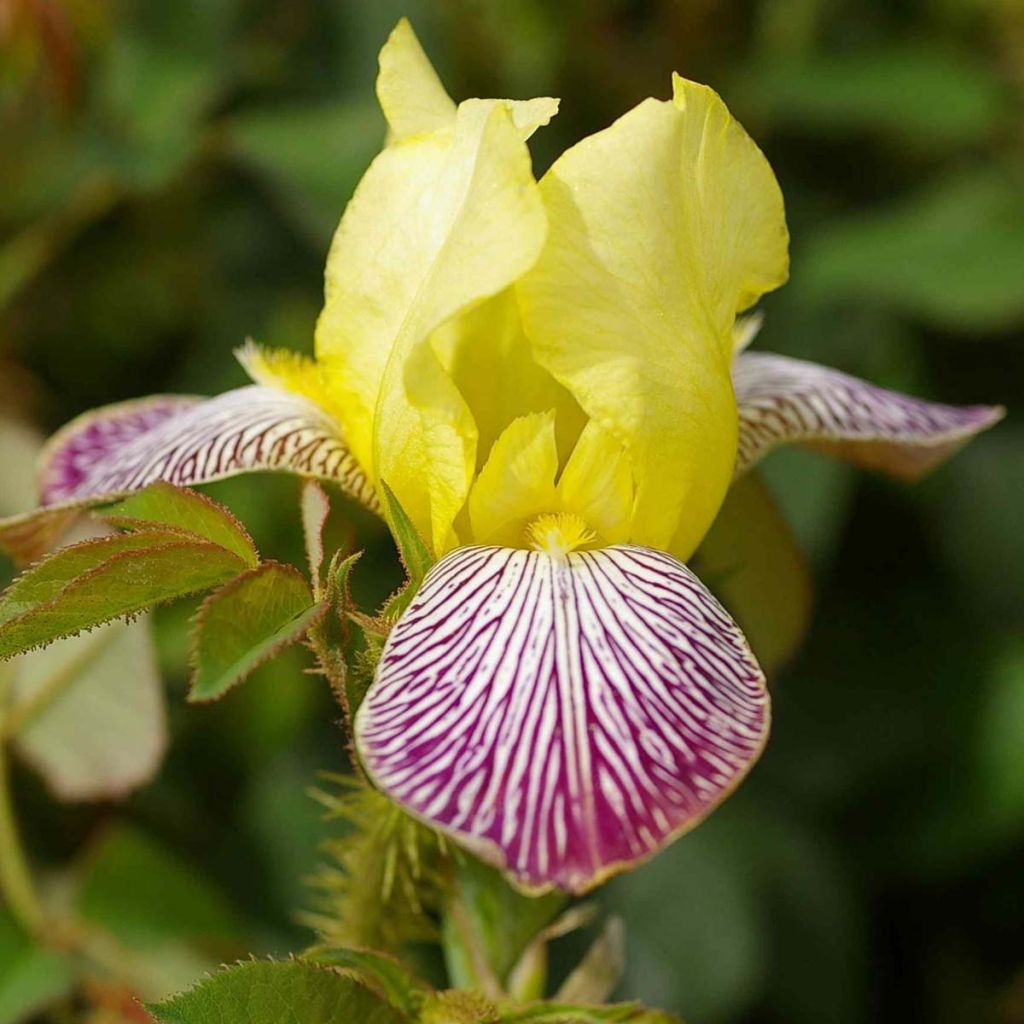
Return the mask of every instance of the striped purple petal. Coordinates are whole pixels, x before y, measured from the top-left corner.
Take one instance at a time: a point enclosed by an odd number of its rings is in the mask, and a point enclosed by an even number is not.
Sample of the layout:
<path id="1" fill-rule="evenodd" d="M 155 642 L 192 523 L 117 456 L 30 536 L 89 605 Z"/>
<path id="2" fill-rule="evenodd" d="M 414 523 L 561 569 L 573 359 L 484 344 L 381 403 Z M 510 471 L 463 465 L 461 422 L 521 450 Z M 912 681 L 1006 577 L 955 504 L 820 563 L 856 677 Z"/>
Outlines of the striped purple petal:
<path id="1" fill-rule="evenodd" d="M 356 724 L 357 749 L 372 780 L 414 815 L 449 833 L 530 890 L 554 886 L 579 893 L 647 857 L 700 821 L 737 785 L 759 755 L 768 734 L 769 703 L 762 673 L 736 624 L 693 574 L 669 555 L 648 548 L 619 546 L 554 558 L 542 552 L 490 547 L 457 548 L 431 570 L 408 610 L 392 631 Z"/>
<path id="2" fill-rule="evenodd" d="M 264 470 L 280 470 L 333 481 L 367 504 L 376 503 L 371 485 L 347 448 L 333 419 L 308 399 L 280 389 L 250 385 L 209 399 L 163 396 L 102 408 L 78 418 L 57 434 L 46 448 L 40 472 L 41 501 L 48 505 L 130 492 L 161 480 L 184 486 L 203 484 L 245 472 Z"/>
<path id="3" fill-rule="evenodd" d="M 979 432 L 995 424 L 1005 413 L 999 406 L 954 406 L 930 402 L 875 386 L 844 373 L 809 362 L 772 354 L 743 352 L 734 360 L 733 377 L 740 418 L 739 449 L 734 476 L 739 476 L 770 451 L 785 443 L 801 443 L 899 477 L 915 479 L 938 465 Z"/>

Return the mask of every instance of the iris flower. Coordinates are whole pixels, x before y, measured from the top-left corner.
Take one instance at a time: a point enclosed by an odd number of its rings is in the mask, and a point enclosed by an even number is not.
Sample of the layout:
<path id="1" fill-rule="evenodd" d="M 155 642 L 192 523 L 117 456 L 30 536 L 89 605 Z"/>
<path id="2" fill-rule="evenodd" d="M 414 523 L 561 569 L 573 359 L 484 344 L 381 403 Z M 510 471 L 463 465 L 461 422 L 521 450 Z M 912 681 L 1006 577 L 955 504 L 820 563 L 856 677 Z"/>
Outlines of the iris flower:
<path id="1" fill-rule="evenodd" d="M 897 394 L 812 363 L 742 349 L 753 330 L 741 314 L 788 278 L 788 237 L 781 191 L 765 157 L 710 88 L 674 76 L 671 100 L 645 100 L 606 129 L 571 147 L 537 182 L 526 141 L 558 111 L 556 99 L 452 101 L 404 20 L 381 50 L 377 92 L 390 132 L 343 215 L 327 257 L 324 307 L 315 332 L 315 359 L 249 345 L 238 354 L 254 384 L 212 398 L 156 397 L 97 410 L 56 435 L 42 465 L 41 497 L 56 513 L 161 480 L 192 486 L 250 470 L 284 470 L 332 481 L 379 513 L 386 484 L 436 561 L 390 635 L 355 723 L 357 753 L 370 779 L 408 811 L 504 869 L 521 888 L 581 891 L 648 857 L 699 822 L 739 784 L 763 749 L 770 723 L 764 674 L 735 622 L 685 564 L 714 521 L 731 484 L 778 444 L 805 443 L 874 468 L 915 477 L 1000 417 L 998 408 L 940 405 Z"/>

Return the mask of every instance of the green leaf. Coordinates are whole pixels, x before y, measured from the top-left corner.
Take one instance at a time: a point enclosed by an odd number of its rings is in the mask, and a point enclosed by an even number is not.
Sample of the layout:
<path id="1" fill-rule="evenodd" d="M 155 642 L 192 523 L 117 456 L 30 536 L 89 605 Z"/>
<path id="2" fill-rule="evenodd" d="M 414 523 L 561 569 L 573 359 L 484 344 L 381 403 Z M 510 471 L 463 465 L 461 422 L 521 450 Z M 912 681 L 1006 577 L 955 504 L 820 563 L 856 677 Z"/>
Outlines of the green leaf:
<path id="1" fill-rule="evenodd" d="M 249 566 L 256 566 L 260 559 L 254 543 L 243 525 L 228 509 L 197 492 L 161 481 L 93 513 L 94 517 L 110 525 L 132 530 L 152 528 L 153 524 L 175 528 L 218 545 L 237 555 Z"/>
<path id="2" fill-rule="evenodd" d="M 382 504 L 400 555 L 408 575 L 407 585 L 387 603 L 385 614 L 395 614 L 403 610 L 419 587 L 434 561 L 426 545 L 394 494 L 385 481 L 381 481 Z"/>
<path id="3" fill-rule="evenodd" d="M 0 1024 L 18 1024 L 32 1018 L 51 1003 L 69 994 L 74 981 L 74 972 L 70 961 L 59 953 L 39 947 L 27 937 L 4 910 L 0 907 Z"/>
<path id="4" fill-rule="evenodd" d="M 880 303 L 940 326 L 966 330 L 997 330 L 1024 321 L 1024 245 L 1024 188 L 1017 169 L 989 168 L 939 181 L 927 190 L 878 210 L 862 210 L 829 226 L 807 245 L 792 283 L 808 300 Z"/>
<path id="5" fill-rule="evenodd" d="M 503 984 L 531 941 L 550 923 L 566 903 L 565 895 L 555 892 L 538 897 L 529 897 L 514 890 L 499 872 L 472 857 L 464 856 L 458 859 L 455 876 L 455 885 L 444 918 L 445 951 L 452 979 L 459 987 L 477 987 L 483 982 L 479 975 L 482 965 L 494 973 L 499 984 Z"/>
<path id="6" fill-rule="evenodd" d="M 416 1012 L 419 996 L 427 988 L 396 958 L 376 951 L 335 947 L 318 947 L 304 953 L 304 959 L 323 965 L 341 968 L 355 972 L 360 980 L 401 1012 L 411 1016 Z"/>
<path id="7" fill-rule="evenodd" d="M 314 604 L 307 582 L 294 567 L 274 562 L 265 562 L 230 581 L 205 599 L 194 620 L 191 659 L 193 667 L 189 698 L 193 702 L 216 700 L 287 646 L 300 640 L 327 611 L 326 603 Z"/>
<path id="8" fill-rule="evenodd" d="M 99 538 L 59 550 L 23 573 L 0 598 L 0 658 L 7 658 L 121 617 L 132 615 L 158 604 L 208 589 L 238 574 L 247 566 L 237 555 L 214 543 L 190 539 L 181 533 L 156 530 Z"/>
<path id="9" fill-rule="evenodd" d="M 241 964 L 215 974 L 184 994 L 148 1008 L 160 1024 L 400 1024 L 408 1019 L 371 991 L 351 978 L 331 969 L 300 961 L 286 962 L 257 962 Z"/>
<path id="10" fill-rule="evenodd" d="M 25 654 L 12 662 L 12 698 L 0 727 L 0 738 L 12 737 L 17 752 L 41 774 L 54 794 L 65 801 L 119 798 L 153 778 L 166 748 L 167 732 L 164 697 L 148 621 L 108 624 L 88 634 L 58 641 L 44 649 Z"/>

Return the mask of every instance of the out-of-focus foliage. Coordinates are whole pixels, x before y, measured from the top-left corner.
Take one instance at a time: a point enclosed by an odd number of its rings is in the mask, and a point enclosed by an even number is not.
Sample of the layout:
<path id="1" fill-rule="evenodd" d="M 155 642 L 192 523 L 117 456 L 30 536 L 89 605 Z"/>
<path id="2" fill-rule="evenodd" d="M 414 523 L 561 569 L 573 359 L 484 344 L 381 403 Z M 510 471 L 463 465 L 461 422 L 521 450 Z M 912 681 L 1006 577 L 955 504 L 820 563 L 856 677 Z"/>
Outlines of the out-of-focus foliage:
<path id="1" fill-rule="evenodd" d="M 342 208 L 384 134 L 372 97 L 375 52 L 399 14 L 410 15 L 454 95 L 562 96 L 561 114 L 534 139 L 538 171 L 566 146 L 650 95 L 668 96 L 671 70 L 713 84 L 768 153 L 786 195 L 793 242 L 792 283 L 768 300 L 760 343 L 936 399 L 1007 404 L 1008 420 L 913 490 L 796 451 L 776 454 L 762 467 L 810 561 L 816 591 L 812 632 L 801 654 L 775 677 L 775 732 L 764 760 L 740 793 L 699 829 L 601 896 L 626 922 L 627 970 L 616 997 L 640 996 L 700 1024 L 856 1024 L 886 1020 L 1010 1024 L 1024 1013 L 1024 763 L 1024 541 L 1024 425 L 1024 8 L 1014 0 L 587 0 L 432 0 L 0 0 L 0 414 L 49 431 L 87 407 L 156 391 L 212 393 L 242 380 L 229 351 L 247 337 L 308 351 L 320 302 L 324 252 Z M 188 608 L 155 613 L 159 659 L 170 689 L 171 752 L 158 778 L 123 805 L 59 807 L 28 771 L 15 773 L 29 844 L 49 866 L 54 899 L 71 898 L 128 946 L 161 951 L 173 977 L 151 979 L 155 999 L 190 971 L 247 951 L 283 955 L 313 938 L 293 917 L 316 902 L 301 880 L 318 868 L 317 844 L 341 830 L 306 793 L 319 770 L 345 771 L 337 709 L 301 647 L 287 650 L 216 707 L 186 707 Z M 251 477 L 211 488 L 252 530 L 263 556 L 303 564 L 294 481 Z M 14 1020 L 66 990 L 70 967 L 32 947 L 0 916 L 0 1020 Z M 350 573 L 354 600 L 370 608 L 396 590 L 402 571 L 382 525 L 338 498 L 327 526 L 329 552 L 355 536 L 367 552 Z M 561 938 L 552 970 L 565 972 L 595 935 Z M 0 450 L 0 491 L 21 448 L 10 432 Z M 168 922 L 167 934 L 145 934 L 149 915 Z"/>

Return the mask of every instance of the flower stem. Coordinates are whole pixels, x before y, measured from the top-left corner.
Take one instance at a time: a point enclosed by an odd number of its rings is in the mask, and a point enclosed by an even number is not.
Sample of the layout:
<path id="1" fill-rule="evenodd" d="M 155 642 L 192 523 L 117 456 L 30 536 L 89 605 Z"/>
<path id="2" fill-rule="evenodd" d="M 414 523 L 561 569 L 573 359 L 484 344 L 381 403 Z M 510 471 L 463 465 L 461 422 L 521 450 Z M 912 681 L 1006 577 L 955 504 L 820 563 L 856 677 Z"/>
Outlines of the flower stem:
<path id="1" fill-rule="evenodd" d="M 0 894 L 14 918 L 32 936 L 38 938 L 46 931 L 46 915 L 39 901 L 25 855 L 15 814 L 9 781 L 6 749 L 0 744 Z"/>

